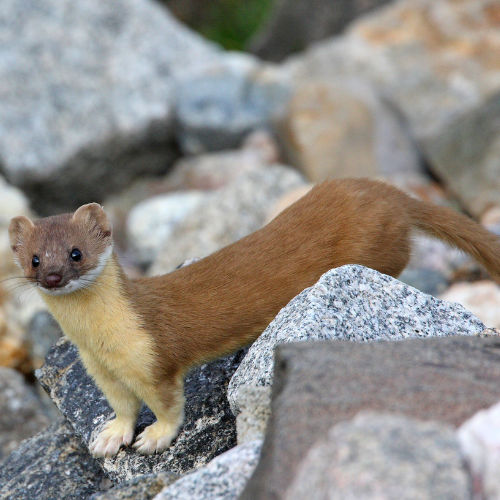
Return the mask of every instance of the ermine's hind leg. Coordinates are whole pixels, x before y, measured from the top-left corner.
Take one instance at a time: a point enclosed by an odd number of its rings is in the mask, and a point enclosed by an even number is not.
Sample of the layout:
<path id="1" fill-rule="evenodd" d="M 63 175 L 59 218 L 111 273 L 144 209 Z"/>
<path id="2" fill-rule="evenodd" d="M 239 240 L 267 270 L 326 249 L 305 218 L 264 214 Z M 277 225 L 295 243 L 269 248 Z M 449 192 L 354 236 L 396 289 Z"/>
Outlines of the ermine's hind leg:
<path id="1" fill-rule="evenodd" d="M 182 378 L 173 382 L 165 382 L 151 389 L 151 393 L 144 396 L 144 401 L 155 414 L 157 421 L 147 427 L 138 437 L 133 445 L 139 453 L 150 454 L 163 451 L 169 447 L 171 442 L 177 434 L 184 417 L 184 402 L 183 385 Z"/>
<path id="2" fill-rule="evenodd" d="M 93 358 L 90 354 L 80 351 L 81 357 L 88 372 L 95 380 L 97 384 L 104 394 L 115 412 L 116 417 L 112 420 L 107 422 L 99 434 L 92 442 L 89 448 L 93 456 L 98 457 L 109 457 L 115 455 L 122 445 L 127 446 L 131 444 L 134 435 L 135 425 L 141 402 L 133 392 L 122 383 L 114 378 L 110 372 Z"/>

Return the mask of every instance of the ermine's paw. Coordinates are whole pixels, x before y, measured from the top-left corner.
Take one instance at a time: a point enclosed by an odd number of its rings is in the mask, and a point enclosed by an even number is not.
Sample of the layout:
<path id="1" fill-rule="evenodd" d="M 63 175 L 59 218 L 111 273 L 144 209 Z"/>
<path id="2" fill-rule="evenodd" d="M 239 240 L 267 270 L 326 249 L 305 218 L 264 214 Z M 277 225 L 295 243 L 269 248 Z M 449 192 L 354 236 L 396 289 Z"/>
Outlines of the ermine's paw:
<path id="1" fill-rule="evenodd" d="M 146 454 L 152 454 L 156 452 L 161 452 L 168 448 L 171 442 L 176 435 L 177 434 L 178 426 L 170 423 L 157 421 L 146 428 L 137 438 L 133 446 L 139 453 Z"/>
<path id="2" fill-rule="evenodd" d="M 91 453 L 94 457 L 110 457 L 116 454 L 122 445 L 127 446 L 132 442 L 134 431 L 134 423 L 128 421 L 113 419 L 105 424 L 103 429 L 91 445 L 89 449 Z"/>

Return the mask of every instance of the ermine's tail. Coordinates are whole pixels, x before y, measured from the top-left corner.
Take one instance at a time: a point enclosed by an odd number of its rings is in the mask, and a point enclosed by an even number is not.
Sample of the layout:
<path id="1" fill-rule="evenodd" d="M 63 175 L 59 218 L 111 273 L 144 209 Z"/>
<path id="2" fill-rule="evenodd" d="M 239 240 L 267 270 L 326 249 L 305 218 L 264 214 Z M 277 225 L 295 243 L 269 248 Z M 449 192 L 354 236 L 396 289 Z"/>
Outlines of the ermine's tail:
<path id="1" fill-rule="evenodd" d="M 413 226 L 458 248 L 469 254 L 482 264 L 496 281 L 500 283 L 500 238 L 471 219 L 448 208 L 432 205 L 412 198 L 410 204 L 410 215 Z"/>

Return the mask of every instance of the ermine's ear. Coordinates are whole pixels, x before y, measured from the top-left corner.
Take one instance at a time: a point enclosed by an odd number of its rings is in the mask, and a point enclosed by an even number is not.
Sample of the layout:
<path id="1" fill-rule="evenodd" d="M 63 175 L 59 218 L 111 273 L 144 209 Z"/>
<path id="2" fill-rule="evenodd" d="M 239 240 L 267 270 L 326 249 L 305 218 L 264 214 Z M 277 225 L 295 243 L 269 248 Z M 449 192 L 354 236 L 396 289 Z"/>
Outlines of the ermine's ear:
<path id="1" fill-rule="evenodd" d="M 104 237 L 109 237 L 111 234 L 111 225 L 102 207 L 96 203 L 89 203 L 78 208 L 73 214 L 72 219 L 74 221 L 88 227 L 91 230 L 97 229 Z"/>
<path id="2" fill-rule="evenodd" d="M 35 227 L 34 223 L 28 218 L 24 216 L 19 216 L 12 219 L 9 226 L 9 236 L 11 248 L 14 252 L 17 252 L 18 248 L 23 242 L 31 233 Z"/>

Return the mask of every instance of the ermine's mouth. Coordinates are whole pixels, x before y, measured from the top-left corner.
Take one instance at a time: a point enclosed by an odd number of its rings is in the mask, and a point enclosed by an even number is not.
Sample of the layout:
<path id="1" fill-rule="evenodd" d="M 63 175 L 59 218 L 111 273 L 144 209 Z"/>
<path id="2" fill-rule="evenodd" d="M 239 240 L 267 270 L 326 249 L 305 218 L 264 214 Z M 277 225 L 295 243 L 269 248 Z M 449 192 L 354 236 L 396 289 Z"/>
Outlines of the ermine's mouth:
<path id="1" fill-rule="evenodd" d="M 75 280 L 71 280 L 65 283 L 58 283 L 51 286 L 50 283 L 43 283 L 39 282 L 40 290 L 47 294 L 52 295 L 62 295 L 70 293 L 82 288 L 83 284 L 77 279 Z"/>

